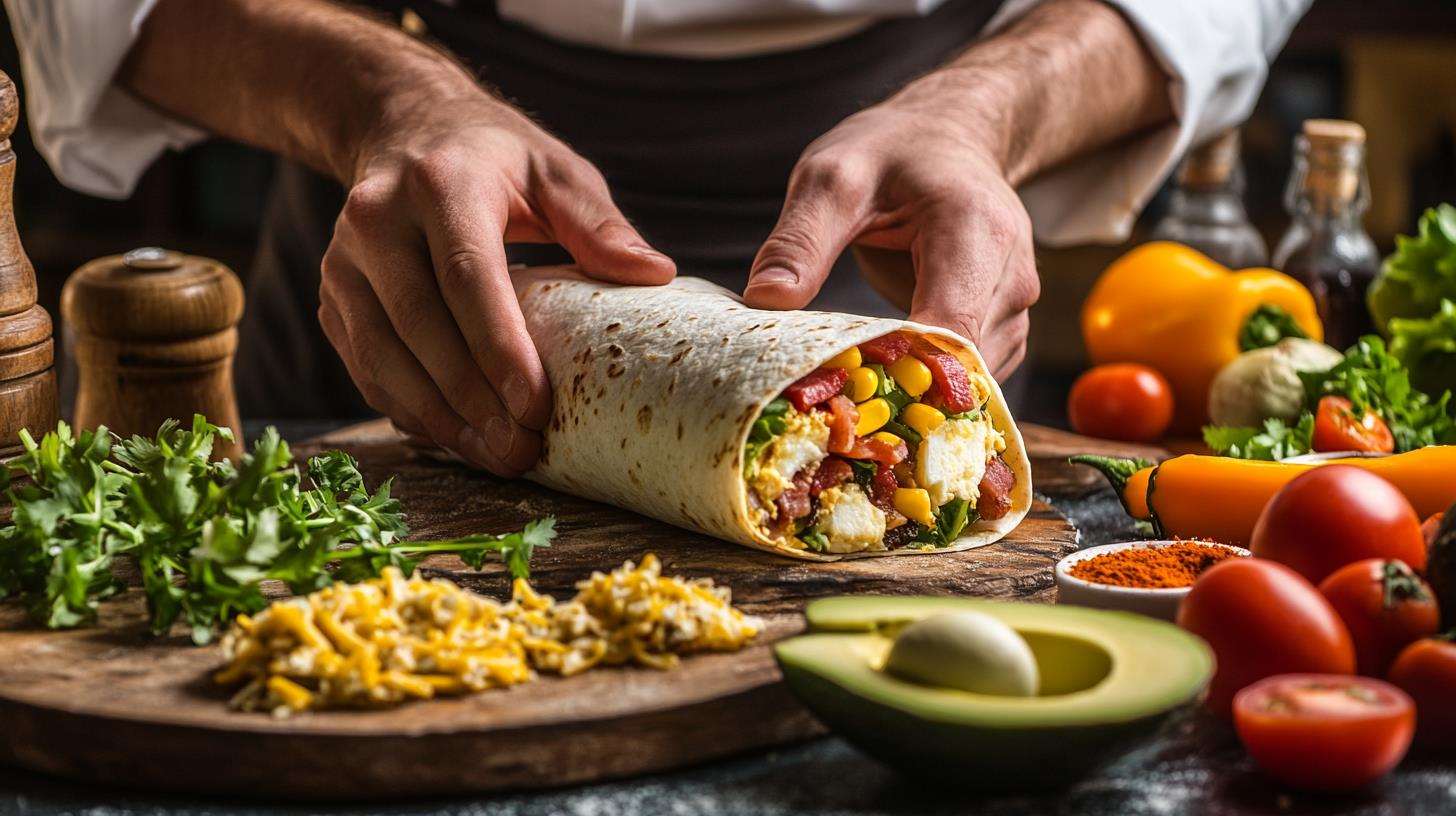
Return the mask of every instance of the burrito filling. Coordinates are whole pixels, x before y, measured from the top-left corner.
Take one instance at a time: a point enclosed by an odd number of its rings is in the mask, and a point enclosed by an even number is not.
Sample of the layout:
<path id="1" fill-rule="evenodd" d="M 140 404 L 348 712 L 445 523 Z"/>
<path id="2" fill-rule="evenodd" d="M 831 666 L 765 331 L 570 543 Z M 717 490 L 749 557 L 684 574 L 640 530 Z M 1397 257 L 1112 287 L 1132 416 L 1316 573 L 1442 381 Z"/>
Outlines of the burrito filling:
<path id="1" fill-rule="evenodd" d="M 923 339 L 896 332 L 846 350 L 793 384 L 761 410 L 745 444 L 744 471 L 752 514 L 767 536 L 795 548 L 839 554 L 906 548 L 948 547 L 975 521 L 1000 519 L 1010 511 L 1014 475 L 1001 456 L 1007 444 L 985 409 L 993 389 L 983 374 L 968 372 L 956 357 Z"/>

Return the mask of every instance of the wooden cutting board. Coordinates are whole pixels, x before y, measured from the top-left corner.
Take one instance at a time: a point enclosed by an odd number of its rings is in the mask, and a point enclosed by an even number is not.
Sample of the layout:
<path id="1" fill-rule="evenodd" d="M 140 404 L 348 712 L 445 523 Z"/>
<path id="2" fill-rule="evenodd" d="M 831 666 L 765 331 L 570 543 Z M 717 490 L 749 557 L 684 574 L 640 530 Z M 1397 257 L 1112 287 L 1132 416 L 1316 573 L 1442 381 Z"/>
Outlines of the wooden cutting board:
<path id="1" fill-rule="evenodd" d="M 824 564 L 791 561 L 672 528 L 617 509 L 420 458 L 382 424 L 372 422 L 299 446 L 300 456 L 331 446 L 356 454 L 371 485 L 393 474 L 414 535 L 429 538 L 517 529 L 529 519 L 552 513 L 558 518 L 558 540 L 533 560 L 533 584 L 559 597 L 571 595 L 573 582 L 651 551 L 661 556 L 667 574 L 710 578 L 731 588 L 737 606 L 766 620 L 766 633 L 740 653 L 691 656 L 677 670 L 602 669 L 567 679 L 549 677 L 515 688 L 376 711 L 320 712 L 284 719 L 227 709 L 227 694 L 207 680 L 221 660 L 217 647 L 195 648 L 181 636 L 158 640 L 147 635 L 141 592 L 132 590 L 103 604 L 99 627 L 60 632 L 33 628 L 14 604 L 0 604 L 0 760 L 79 779 L 200 792 L 308 798 L 397 797 L 560 785 L 665 769 L 811 737 L 822 729 L 782 686 L 769 644 L 802 630 L 802 606 L 811 598 L 844 593 L 964 595 L 1050 602 L 1054 561 L 1076 548 L 1076 531 L 1043 502 L 1005 541 L 969 552 Z M 503 598 L 508 582 L 498 565 L 478 573 L 448 559 L 428 567 L 480 592 Z"/>

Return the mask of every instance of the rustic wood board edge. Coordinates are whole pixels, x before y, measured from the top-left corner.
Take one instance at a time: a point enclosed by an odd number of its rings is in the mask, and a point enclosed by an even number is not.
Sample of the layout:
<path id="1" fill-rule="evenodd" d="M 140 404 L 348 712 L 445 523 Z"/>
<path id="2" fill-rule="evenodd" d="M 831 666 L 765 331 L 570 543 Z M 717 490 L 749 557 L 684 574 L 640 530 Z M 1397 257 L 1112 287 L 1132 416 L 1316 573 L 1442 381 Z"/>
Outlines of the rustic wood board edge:
<path id="1" fill-rule="evenodd" d="M 68 777 L 158 789 L 298 799 L 368 799 L 550 787 L 666 770 L 809 738 L 822 729 L 785 689 L 771 654 L 771 643 L 802 629 L 802 604 L 815 597 L 848 592 L 871 594 L 970 594 L 1050 601 L 1052 563 L 1076 547 L 1076 531 L 1051 507 L 1039 502 L 1026 522 L 1003 543 L 961 553 L 817 564 L 792 561 L 693 535 L 621 511 L 516 482 L 505 482 L 419 458 L 392 436 L 355 430 L 298 446 L 301 453 L 336 445 L 355 452 L 371 484 L 394 472 L 401 474 L 397 489 L 420 535 L 454 535 L 493 525 L 506 530 L 547 511 L 563 520 L 557 545 L 540 553 L 532 574 L 546 590 L 563 594 L 592 568 L 606 568 L 648 550 L 658 552 L 672 574 L 716 577 L 734 589 L 736 603 L 769 624 L 762 642 L 736 654 L 689 657 L 675 672 L 612 668 L 568 679 L 545 678 L 532 685 L 384 711 L 322 712 L 282 722 L 225 710 L 226 693 L 206 688 L 205 675 L 218 661 L 215 651 L 147 640 L 138 592 L 106 602 L 118 608 L 97 629 L 58 633 L 15 628 L 16 609 L 0 613 L 0 760 Z M 500 597 L 507 582 L 498 567 L 481 575 L 446 561 L 431 569 Z"/>

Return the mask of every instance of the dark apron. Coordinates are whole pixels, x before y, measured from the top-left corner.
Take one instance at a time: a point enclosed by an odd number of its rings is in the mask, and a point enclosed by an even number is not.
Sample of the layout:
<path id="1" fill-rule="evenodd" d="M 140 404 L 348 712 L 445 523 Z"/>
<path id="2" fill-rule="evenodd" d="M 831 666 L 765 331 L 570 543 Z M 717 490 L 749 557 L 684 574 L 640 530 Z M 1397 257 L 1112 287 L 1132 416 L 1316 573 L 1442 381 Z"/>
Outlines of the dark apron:
<path id="1" fill-rule="evenodd" d="M 500 19 L 489 1 L 461 0 L 454 9 L 430 1 L 412 5 L 434 37 L 503 94 L 598 167 L 606 177 L 618 205 L 649 242 L 675 260 L 680 274 L 701 276 L 740 291 L 754 255 L 777 219 L 790 170 L 805 147 L 840 121 L 946 61 L 971 43 L 1000 3 L 995 0 L 951 0 L 929 16 L 888 20 L 846 38 L 798 51 L 745 58 L 705 60 L 628 55 L 561 43 Z M 257 258 L 247 280 L 248 300 L 237 366 L 238 391 L 243 414 L 254 417 L 350 417 L 370 414 L 317 324 L 319 267 L 344 195 L 337 184 L 284 161 L 269 200 Z M 862 282 L 846 252 L 813 307 L 868 314 L 901 316 Z M 513 262 L 552 263 L 570 260 L 558 247 L 513 245 L 509 252 Z M 377 2 L 393 13 L 403 4 Z"/>

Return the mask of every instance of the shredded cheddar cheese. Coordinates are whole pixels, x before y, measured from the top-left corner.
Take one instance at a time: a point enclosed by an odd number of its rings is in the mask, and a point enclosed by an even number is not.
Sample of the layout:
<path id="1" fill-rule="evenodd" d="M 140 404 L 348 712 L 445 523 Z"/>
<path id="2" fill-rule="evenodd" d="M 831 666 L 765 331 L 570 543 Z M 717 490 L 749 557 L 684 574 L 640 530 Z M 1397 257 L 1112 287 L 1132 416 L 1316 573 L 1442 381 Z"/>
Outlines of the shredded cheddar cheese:
<path id="1" fill-rule="evenodd" d="M 598 666 L 634 663 L 660 669 L 676 667 L 680 653 L 738 650 L 762 630 L 762 623 L 732 607 L 729 590 L 704 579 L 692 580 L 662 576 L 659 559 L 648 553 L 639 566 L 630 561 L 608 575 L 600 572 L 577 584 L 578 594 L 566 604 L 537 593 L 524 579 L 514 582 L 511 602 L 503 604 L 467 591 L 445 579 L 405 578 L 399 570 L 388 567 L 378 579 L 355 584 L 336 584 L 306 596 L 277 601 L 254 617 L 238 616 L 221 645 L 228 664 L 213 677 L 221 685 L 245 684 L 231 702 L 237 709 L 270 711 L 279 716 L 316 708 L 387 706 L 409 700 L 482 691 L 532 681 L 538 671 L 570 676 Z"/>

